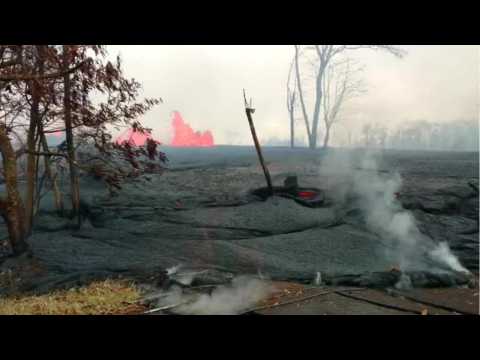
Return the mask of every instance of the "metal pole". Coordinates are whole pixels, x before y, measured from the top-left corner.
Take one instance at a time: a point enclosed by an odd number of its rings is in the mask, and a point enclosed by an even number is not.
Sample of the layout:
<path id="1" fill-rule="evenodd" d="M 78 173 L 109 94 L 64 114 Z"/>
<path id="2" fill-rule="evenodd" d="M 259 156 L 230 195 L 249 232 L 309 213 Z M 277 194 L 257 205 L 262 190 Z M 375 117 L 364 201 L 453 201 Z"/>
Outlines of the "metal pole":
<path id="1" fill-rule="evenodd" d="M 270 193 L 273 195 L 274 191 L 270 175 L 265 163 L 259 142 L 256 133 L 252 117 L 254 110 L 251 106 L 251 102 L 249 106 L 246 100 L 245 89 L 244 91 L 245 109 L 247 118 L 249 123 L 252 135 L 259 160 L 263 170 Z"/>

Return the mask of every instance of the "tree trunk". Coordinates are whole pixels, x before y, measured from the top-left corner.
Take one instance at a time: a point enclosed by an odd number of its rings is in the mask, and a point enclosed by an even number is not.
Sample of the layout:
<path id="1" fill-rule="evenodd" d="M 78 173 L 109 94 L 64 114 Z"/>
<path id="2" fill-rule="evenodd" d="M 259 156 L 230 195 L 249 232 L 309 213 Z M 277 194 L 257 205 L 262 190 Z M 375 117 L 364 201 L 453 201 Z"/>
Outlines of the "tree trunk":
<path id="1" fill-rule="evenodd" d="M 291 139 L 290 143 L 292 150 L 295 146 L 295 142 L 294 137 L 295 137 L 294 120 L 294 113 L 293 108 L 290 112 L 290 139 Z"/>
<path id="2" fill-rule="evenodd" d="M 38 212 L 40 204 L 41 192 L 43 184 L 44 177 L 41 177 L 43 178 L 39 180 L 39 170 L 40 160 L 37 156 L 36 160 L 35 175 L 36 193 L 35 191 L 36 196 L 34 197 L 35 203 L 34 211 L 33 215 L 34 219 Z M 41 145 L 40 141 L 38 140 L 39 134 L 38 129 L 37 131 L 36 152 L 38 153 L 42 150 L 40 149 Z"/>
<path id="3" fill-rule="evenodd" d="M 327 125 L 326 128 L 326 132 L 324 140 L 323 148 L 327 148 L 329 143 L 330 133 L 331 125 Z"/>
<path id="4" fill-rule="evenodd" d="M 316 149 L 317 145 L 318 134 L 318 130 L 320 114 L 320 110 L 322 102 L 322 98 L 323 94 L 322 88 L 323 76 L 325 69 L 323 63 L 320 67 L 319 72 L 316 79 L 316 93 L 315 91 L 316 96 L 313 115 L 312 122 L 311 134 L 310 149 Z"/>
<path id="5" fill-rule="evenodd" d="M 35 174 L 37 158 L 35 154 L 36 148 L 36 131 L 38 127 L 39 117 L 39 101 L 37 85 L 32 83 L 31 87 L 32 95 L 32 103 L 30 111 L 30 121 L 27 139 L 27 170 L 26 174 L 27 182 L 25 197 L 25 227 L 27 236 L 31 234 L 33 222 L 35 189 Z"/>
<path id="6" fill-rule="evenodd" d="M 311 140 L 312 134 L 310 130 L 310 126 L 305 104 L 303 96 L 303 90 L 301 84 L 301 80 L 299 67 L 298 60 L 299 58 L 298 47 L 299 46 L 295 45 L 295 65 L 296 77 L 298 89 L 299 97 L 302 111 L 306 127 L 309 144 L 311 143 Z"/>
<path id="7" fill-rule="evenodd" d="M 79 191 L 79 184 L 78 177 L 75 165 L 76 160 L 75 157 L 75 152 L 73 135 L 71 111 L 71 83 L 70 76 L 67 72 L 64 76 L 64 106 L 65 116 L 64 116 L 66 132 L 66 138 L 68 157 L 72 204 L 72 213 L 74 217 L 77 217 L 79 227 L 81 224 L 79 209 L 80 196 Z M 68 70 L 70 61 L 69 62 L 68 45 L 63 45 L 63 64 L 65 73 Z"/>
<path id="8" fill-rule="evenodd" d="M 25 214 L 22 200 L 18 190 L 17 181 L 17 176 L 16 155 L 11 145 L 10 139 L 8 137 L 5 126 L 0 124 L 0 152 L 2 156 L 3 167 L 5 178 L 7 197 L 6 199 L 0 199 L 0 214 L 6 222 L 8 231 L 10 244 L 15 255 L 19 255 L 25 252 L 29 248 L 26 242 L 25 221 Z"/>
<path id="9" fill-rule="evenodd" d="M 55 207 L 59 215 L 63 215 L 64 211 L 63 201 L 62 194 L 60 190 L 58 185 L 57 176 L 52 174 L 50 163 L 50 156 L 45 156 L 44 159 L 45 172 L 48 180 L 53 191 Z M 48 143 L 44 134 L 43 131 L 40 131 L 40 139 L 44 152 L 49 153 Z"/>
<path id="10" fill-rule="evenodd" d="M 38 156 L 34 154 L 37 150 L 38 130 L 41 122 L 40 109 L 40 87 L 37 80 L 32 80 L 29 85 L 31 92 L 30 123 L 27 138 L 27 171 L 26 175 L 27 179 L 27 183 L 25 201 L 25 227 L 27 236 L 31 234 L 33 226 L 33 221 L 35 214 L 35 197 L 38 196 L 36 189 L 38 178 Z M 39 76 L 42 76 L 44 72 L 43 46 L 36 46 L 37 56 L 35 63 L 36 70 Z"/>

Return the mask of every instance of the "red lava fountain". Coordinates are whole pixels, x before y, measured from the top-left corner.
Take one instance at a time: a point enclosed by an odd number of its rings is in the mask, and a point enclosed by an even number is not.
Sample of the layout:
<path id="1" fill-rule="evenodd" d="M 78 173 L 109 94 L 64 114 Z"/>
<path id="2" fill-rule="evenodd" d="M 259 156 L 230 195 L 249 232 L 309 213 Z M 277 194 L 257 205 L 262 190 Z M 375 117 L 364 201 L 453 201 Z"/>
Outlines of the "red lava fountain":
<path id="1" fill-rule="evenodd" d="M 179 147 L 210 147 L 214 146 L 214 141 L 212 133 L 208 130 L 202 133 L 199 131 L 195 131 L 184 121 L 179 112 L 175 111 L 172 122 L 172 126 L 174 130 L 174 135 L 170 146 Z"/>
<path id="2" fill-rule="evenodd" d="M 64 132 L 60 130 L 58 131 L 54 131 L 56 132 L 51 133 L 51 136 L 58 138 L 60 138 L 64 136 Z"/>
<path id="3" fill-rule="evenodd" d="M 128 129 L 117 138 L 116 141 L 117 144 L 121 144 L 125 142 L 126 141 L 132 145 L 135 146 L 141 146 L 145 145 L 147 139 L 152 139 L 152 138 L 151 134 L 134 131 L 134 129 Z"/>
<path id="4" fill-rule="evenodd" d="M 173 116 L 172 125 L 174 133 L 173 138 L 170 145 L 173 147 L 214 147 L 214 141 L 212 133 L 208 130 L 204 132 L 194 131 L 183 119 L 179 112 L 175 111 Z M 116 144 L 123 144 L 125 141 L 134 146 L 144 146 L 147 140 L 148 139 L 154 139 L 150 134 L 138 132 L 131 128 L 126 130 L 115 139 Z"/>

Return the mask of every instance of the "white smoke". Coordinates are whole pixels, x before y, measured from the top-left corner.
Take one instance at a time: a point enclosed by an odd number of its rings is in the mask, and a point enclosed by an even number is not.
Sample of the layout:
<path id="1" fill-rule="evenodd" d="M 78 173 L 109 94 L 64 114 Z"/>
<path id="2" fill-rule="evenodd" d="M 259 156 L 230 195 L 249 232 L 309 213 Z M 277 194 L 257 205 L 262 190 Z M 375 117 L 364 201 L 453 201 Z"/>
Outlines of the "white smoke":
<path id="1" fill-rule="evenodd" d="M 167 273 L 168 276 L 169 274 L 169 276 L 177 273 L 182 267 L 182 266 L 183 265 L 179 264 L 177 265 L 176 265 L 166 269 Z"/>
<path id="2" fill-rule="evenodd" d="M 255 307 L 258 302 L 268 297 L 274 290 L 273 284 L 259 279 L 246 276 L 240 276 L 233 279 L 230 285 L 219 286 L 213 290 L 211 294 L 186 294 L 178 287 L 173 287 L 159 303 L 158 306 L 179 305 L 174 307 L 171 311 L 178 314 L 191 315 L 233 315 L 238 314 Z"/>
<path id="3" fill-rule="evenodd" d="M 410 277 L 404 273 L 402 273 L 400 277 L 400 279 L 395 285 L 396 288 L 402 290 L 409 290 L 413 287 L 412 284 Z"/>
<path id="4" fill-rule="evenodd" d="M 185 286 L 190 286 L 195 278 L 197 276 L 202 273 L 208 272 L 206 271 L 208 270 L 200 271 L 201 272 L 197 271 L 184 272 L 186 271 L 181 272 L 180 270 L 184 269 L 184 265 L 183 264 L 180 264 L 176 265 L 166 269 L 167 273 L 168 276 L 172 279 L 181 284 Z"/>
<path id="5" fill-rule="evenodd" d="M 404 210 L 397 198 L 397 193 L 401 190 L 402 180 L 399 173 L 391 174 L 379 171 L 377 163 L 372 154 L 366 153 L 360 161 L 356 161 L 344 153 L 341 158 L 334 153 L 323 160 L 322 165 L 328 167 L 341 161 L 341 166 L 336 165 L 337 175 L 349 178 L 347 182 L 347 188 L 340 186 L 341 190 L 336 190 L 337 201 L 345 201 L 348 195 L 352 196 L 357 199 L 356 203 L 364 215 L 367 228 L 381 237 L 389 246 L 390 251 L 386 255 L 398 263 L 399 268 L 403 271 L 410 270 L 424 270 L 435 271 L 450 270 L 468 272 L 452 253 L 446 243 L 437 243 L 425 235 L 421 233 L 411 212 Z"/>
<path id="6" fill-rule="evenodd" d="M 448 266 L 452 269 L 459 272 L 468 272 L 468 270 L 463 267 L 460 263 L 458 259 L 452 254 L 448 245 L 446 242 L 441 242 L 437 247 L 433 249 L 430 253 L 431 256 L 436 259 L 440 259 Z"/>

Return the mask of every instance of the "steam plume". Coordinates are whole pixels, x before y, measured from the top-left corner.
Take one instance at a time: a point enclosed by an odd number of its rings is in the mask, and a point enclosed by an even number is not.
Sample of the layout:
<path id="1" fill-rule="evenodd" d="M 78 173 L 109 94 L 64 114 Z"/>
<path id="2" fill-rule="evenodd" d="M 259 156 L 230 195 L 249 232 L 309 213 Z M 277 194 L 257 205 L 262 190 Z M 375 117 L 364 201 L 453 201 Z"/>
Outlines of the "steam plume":
<path id="1" fill-rule="evenodd" d="M 202 315 L 231 315 L 238 314 L 255 306 L 260 300 L 265 299 L 268 295 L 274 291 L 273 286 L 265 281 L 255 278 L 247 276 L 240 276 L 233 279 L 231 284 L 215 288 L 211 294 L 204 294 L 194 297 L 184 294 L 179 287 L 173 287 L 158 305 L 163 306 L 173 304 L 183 304 L 176 307 L 174 313 L 189 315 L 189 314 Z"/>
<path id="2" fill-rule="evenodd" d="M 333 152 L 325 158 L 322 164 L 326 171 L 335 172 L 337 176 L 350 178 L 345 185 L 338 188 L 334 192 L 337 201 L 346 202 L 349 197 L 356 199 L 355 203 L 362 212 L 368 229 L 381 237 L 388 246 L 387 256 L 397 263 L 401 271 L 417 270 L 440 271 L 451 271 L 468 272 L 450 250 L 447 243 L 437 243 L 427 236 L 421 233 L 412 214 L 403 208 L 395 195 L 400 191 L 402 184 L 400 173 L 388 174 L 380 174 L 377 164 L 371 153 L 367 153 L 360 161 L 354 162 L 361 165 L 359 170 L 353 168 L 354 160 L 345 154 L 340 157 Z M 332 164 L 342 164 L 335 169 Z"/>

